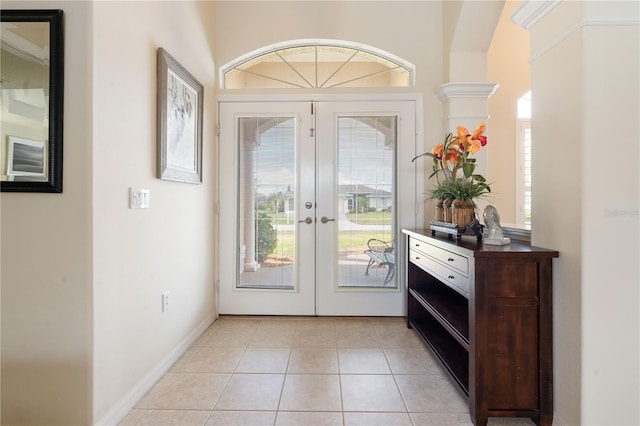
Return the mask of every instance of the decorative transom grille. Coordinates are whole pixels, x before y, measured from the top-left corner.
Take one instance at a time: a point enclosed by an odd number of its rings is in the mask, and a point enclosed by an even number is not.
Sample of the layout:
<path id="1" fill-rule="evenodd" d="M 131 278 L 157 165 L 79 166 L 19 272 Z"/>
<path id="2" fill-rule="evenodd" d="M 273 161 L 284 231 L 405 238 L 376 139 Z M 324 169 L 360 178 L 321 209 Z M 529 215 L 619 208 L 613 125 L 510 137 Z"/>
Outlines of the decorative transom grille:
<path id="1" fill-rule="evenodd" d="M 268 46 L 249 53 L 221 67 L 221 88 L 232 89 L 261 88 L 310 88 L 365 87 L 412 87 L 414 82 L 414 65 L 402 59 L 376 48 L 349 42 L 330 40 L 297 40 Z"/>

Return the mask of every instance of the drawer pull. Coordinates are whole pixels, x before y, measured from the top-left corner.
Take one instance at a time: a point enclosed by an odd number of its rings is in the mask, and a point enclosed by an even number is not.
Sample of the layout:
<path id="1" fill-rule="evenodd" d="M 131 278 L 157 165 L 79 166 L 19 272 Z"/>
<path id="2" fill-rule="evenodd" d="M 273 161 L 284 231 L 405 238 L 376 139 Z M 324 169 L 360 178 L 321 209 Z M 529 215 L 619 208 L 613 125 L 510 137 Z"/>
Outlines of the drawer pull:
<path id="1" fill-rule="evenodd" d="M 452 262 L 455 260 L 452 258 L 448 258 L 448 262 Z"/>
<path id="2" fill-rule="evenodd" d="M 449 279 L 453 279 L 456 278 L 452 275 L 449 275 L 448 277 Z"/>
<path id="3" fill-rule="evenodd" d="M 415 256 L 415 260 L 420 260 L 420 257 L 419 256 Z"/>

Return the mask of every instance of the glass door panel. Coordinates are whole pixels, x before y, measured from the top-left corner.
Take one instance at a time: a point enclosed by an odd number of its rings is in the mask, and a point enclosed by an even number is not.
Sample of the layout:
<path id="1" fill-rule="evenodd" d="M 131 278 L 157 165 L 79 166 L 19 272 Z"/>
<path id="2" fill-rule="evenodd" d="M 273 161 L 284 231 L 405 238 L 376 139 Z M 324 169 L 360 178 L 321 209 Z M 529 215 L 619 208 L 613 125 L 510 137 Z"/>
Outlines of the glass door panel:
<path id="1" fill-rule="evenodd" d="M 295 117 L 246 117 L 239 119 L 240 198 L 239 219 L 240 227 L 239 232 L 240 248 L 237 287 L 242 288 L 264 288 L 293 290 L 295 286 L 294 273 L 296 238 L 295 228 L 296 188 L 296 160 Z"/>
<path id="2" fill-rule="evenodd" d="M 397 287 L 397 280 L 395 274 L 395 236 L 394 221 L 396 121 L 396 116 L 342 116 L 337 118 L 338 138 L 338 182 L 336 203 L 338 208 L 338 248 L 337 252 L 338 274 L 338 288 L 356 287 Z"/>

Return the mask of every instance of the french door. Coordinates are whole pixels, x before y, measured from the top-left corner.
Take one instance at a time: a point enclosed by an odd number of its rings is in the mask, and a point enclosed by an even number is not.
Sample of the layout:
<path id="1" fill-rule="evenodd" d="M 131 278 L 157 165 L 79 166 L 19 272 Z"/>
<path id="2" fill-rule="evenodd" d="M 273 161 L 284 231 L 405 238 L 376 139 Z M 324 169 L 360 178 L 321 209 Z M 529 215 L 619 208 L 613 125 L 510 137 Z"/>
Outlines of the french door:
<path id="1" fill-rule="evenodd" d="M 398 316 L 404 313 L 404 290 L 401 285 L 403 248 L 400 242 L 400 228 L 416 226 L 415 173 L 411 159 L 415 154 L 415 101 L 339 102 L 220 102 L 220 267 L 219 310 L 221 314 L 320 315 L 375 315 Z"/>

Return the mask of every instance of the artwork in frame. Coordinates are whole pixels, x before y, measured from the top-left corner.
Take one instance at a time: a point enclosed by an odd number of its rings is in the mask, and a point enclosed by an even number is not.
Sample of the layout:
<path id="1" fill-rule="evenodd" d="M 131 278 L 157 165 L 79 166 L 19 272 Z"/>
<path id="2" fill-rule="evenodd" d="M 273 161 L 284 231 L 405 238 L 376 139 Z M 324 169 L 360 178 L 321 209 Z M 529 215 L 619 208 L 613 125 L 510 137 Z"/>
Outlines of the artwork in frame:
<path id="1" fill-rule="evenodd" d="M 9 181 L 46 181 L 46 167 L 45 146 L 44 142 L 13 136 L 8 136 L 7 167 L 7 175 Z"/>
<path id="2" fill-rule="evenodd" d="M 157 104 L 157 137 L 158 141 L 157 146 L 158 151 L 157 160 L 157 177 L 161 179 L 198 184 L 202 183 L 202 144 L 203 86 L 163 48 L 159 48 L 157 54 L 157 74 L 158 81 Z"/>

